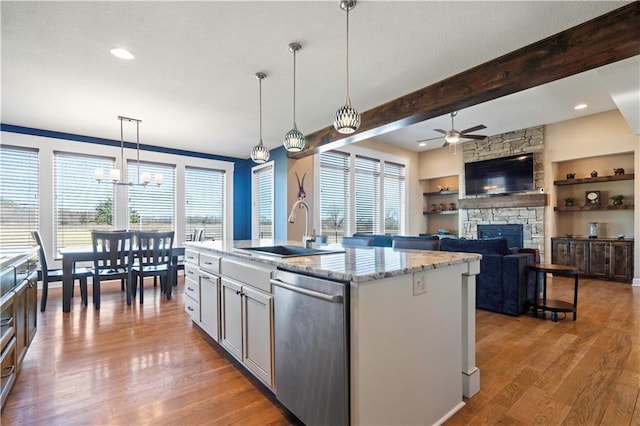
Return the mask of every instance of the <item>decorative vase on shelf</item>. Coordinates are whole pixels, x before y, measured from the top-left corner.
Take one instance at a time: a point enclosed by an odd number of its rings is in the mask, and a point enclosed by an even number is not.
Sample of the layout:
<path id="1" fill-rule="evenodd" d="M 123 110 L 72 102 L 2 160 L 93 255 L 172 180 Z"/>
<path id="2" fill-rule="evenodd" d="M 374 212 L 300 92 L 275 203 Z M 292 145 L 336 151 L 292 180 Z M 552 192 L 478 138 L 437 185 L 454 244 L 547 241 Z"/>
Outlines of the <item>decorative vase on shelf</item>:
<path id="1" fill-rule="evenodd" d="M 598 172 L 595 170 L 593 170 L 590 175 L 591 175 L 592 178 L 596 178 L 598 176 Z"/>
<path id="2" fill-rule="evenodd" d="M 597 238 L 597 226 L 598 222 L 590 222 L 589 225 L 589 238 Z"/>

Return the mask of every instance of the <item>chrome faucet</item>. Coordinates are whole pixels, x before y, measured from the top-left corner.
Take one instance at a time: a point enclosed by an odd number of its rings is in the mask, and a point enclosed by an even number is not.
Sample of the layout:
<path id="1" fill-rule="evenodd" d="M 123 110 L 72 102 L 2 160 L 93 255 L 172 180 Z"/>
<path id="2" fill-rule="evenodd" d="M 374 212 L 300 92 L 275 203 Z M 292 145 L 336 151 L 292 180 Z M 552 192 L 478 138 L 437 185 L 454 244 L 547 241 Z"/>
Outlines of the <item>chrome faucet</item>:
<path id="1" fill-rule="evenodd" d="M 300 208 L 304 208 L 305 212 L 305 228 L 303 236 L 302 241 L 306 248 L 311 248 L 311 244 L 315 241 L 315 235 L 309 235 L 309 209 L 307 204 L 302 200 L 298 200 L 293 204 L 288 220 L 290 223 L 294 223 L 296 219 L 297 209 Z"/>

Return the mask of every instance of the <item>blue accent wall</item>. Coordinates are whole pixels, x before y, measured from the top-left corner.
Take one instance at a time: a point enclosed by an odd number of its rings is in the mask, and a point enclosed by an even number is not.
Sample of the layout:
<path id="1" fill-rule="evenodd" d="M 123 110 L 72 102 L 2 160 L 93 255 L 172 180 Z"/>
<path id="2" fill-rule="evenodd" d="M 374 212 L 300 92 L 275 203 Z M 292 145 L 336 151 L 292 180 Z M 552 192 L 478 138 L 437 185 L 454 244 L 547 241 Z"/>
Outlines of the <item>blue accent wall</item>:
<path id="1" fill-rule="evenodd" d="M 234 163 L 234 203 L 233 207 L 234 223 L 234 239 L 251 239 L 251 168 L 253 164 L 251 160 L 196 152 L 192 151 L 140 144 L 141 150 L 191 157 L 231 162 Z M 1 123 L 0 127 L 2 131 L 51 138 L 119 147 L 120 141 L 54 131 L 30 128 Z M 124 142 L 124 146 L 129 149 L 136 149 L 136 143 Z M 284 154 L 284 170 L 286 184 L 286 154 Z M 285 210 L 286 208 L 286 187 L 285 189 Z"/>
<path id="2" fill-rule="evenodd" d="M 245 160 L 236 160 L 234 168 L 234 203 L 233 207 L 234 215 L 234 240 L 251 240 L 251 212 L 252 208 L 251 191 L 251 169 L 254 163 L 249 159 Z"/>
<path id="3" fill-rule="evenodd" d="M 287 221 L 288 217 L 287 204 L 287 156 L 284 146 L 279 147 L 270 151 L 270 159 L 274 161 L 274 236 L 276 240 L 287 240 Z"/>

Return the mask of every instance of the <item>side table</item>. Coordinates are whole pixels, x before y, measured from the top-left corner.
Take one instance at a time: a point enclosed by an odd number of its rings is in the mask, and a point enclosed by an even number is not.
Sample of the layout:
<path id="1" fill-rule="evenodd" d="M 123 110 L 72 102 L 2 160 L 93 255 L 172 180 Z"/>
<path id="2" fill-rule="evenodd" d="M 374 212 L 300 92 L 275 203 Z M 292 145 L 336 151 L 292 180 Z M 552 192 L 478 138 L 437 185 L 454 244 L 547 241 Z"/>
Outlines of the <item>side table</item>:
<path id="1" fill-rule="evenodd" d="M 578 281 L 579 275 L 577 267 L 552 264 L 535 264 L 530 266 L 530 269 L 536 273 L 536 288 L 535 299 L 529 302 L 530 306 L 534 309 L 534 316 L 537 316 L 537 310 L 547 311 L 551 311 L 551 318 L 553 322 L 557 322 L 557 312 L 572 312 L 574 322 L 577 318 L 578 290 Z M 573 303 L 562 301 L 547 299 L 547 273 L 551 273 L 564 276 L 573 276 L 575 281 L 574 288 L 574 294 Z M 539 280 L 537 279 L 539 273 L 543 273 L 542 286 L 542 298 L 539 297 L 540 293 L 538 286 Z"/>

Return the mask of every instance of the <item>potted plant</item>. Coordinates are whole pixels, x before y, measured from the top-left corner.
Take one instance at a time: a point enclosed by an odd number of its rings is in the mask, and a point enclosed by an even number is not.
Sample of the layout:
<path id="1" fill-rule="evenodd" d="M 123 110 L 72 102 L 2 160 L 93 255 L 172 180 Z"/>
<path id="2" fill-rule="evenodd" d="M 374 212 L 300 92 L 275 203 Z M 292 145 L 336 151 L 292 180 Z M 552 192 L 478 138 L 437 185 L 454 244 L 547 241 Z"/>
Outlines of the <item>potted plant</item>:
<path id="1" fill-rule="evenodd" d="M 574 205 L 574 198 L 572 197 L 565 197 L 564 200 L 565 206 L 569 207 Z"/>
<path id="2" fill-rule="evenodd" d="M 619 195 L 614 195 L 610 197 L 613 202 L 613 205 L 622 205 L 624 197 L 625 196 L 617 194 Z"/>

